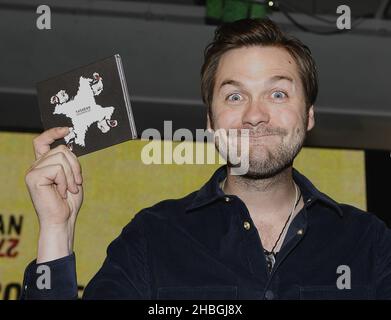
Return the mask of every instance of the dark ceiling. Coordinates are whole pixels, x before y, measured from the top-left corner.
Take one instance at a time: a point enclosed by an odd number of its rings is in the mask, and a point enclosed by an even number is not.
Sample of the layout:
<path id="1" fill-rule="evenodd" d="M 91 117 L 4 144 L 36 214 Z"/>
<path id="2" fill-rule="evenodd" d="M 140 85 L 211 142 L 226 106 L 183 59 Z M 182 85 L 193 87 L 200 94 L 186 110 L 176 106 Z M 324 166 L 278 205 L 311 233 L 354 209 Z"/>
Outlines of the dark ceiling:
<path id="1" fill-rule="evenodd" d="M 299 0 L 277 0 L 276 2 L 286 6 L 288 11 L 302 13 L 321 15 L 335 15 L 336 9 L 339 5 L 348 5 L 351 9 L 352 16 L 357 17 L 374 17 L 378 9 L 384 0 Z M 159 3 L 183 5 L 205 5 L 206 0 L 143 0 L 153 3 Z M 391 18 L 391 6 L 388 6 L 387 13 L 384 18 Z M 134 1 L 138 2 L 141 0 L 111 0 L 114 1 Z"/>

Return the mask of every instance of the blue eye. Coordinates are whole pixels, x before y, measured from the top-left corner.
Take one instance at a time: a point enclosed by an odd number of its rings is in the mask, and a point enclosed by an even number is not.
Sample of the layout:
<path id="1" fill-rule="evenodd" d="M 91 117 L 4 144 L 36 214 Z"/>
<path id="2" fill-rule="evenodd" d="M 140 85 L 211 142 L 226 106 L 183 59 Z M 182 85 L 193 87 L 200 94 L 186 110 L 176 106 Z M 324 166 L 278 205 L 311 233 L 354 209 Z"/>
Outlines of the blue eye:
<path id="1" fill-rule="evenodd" d="M 286 98 L 287 96 L 284 92 L 280 91 L 274 91 L 272 94 L 272 98 L 280 100 Z"/>
<path id="2" fill-rule="evenodd" d="M 236 101 L 240 101 L 241 99 L 241 95 L 237 93 L 236 93 L 229 95 L 226 99 L 226 100 L 236 102 Z"/>

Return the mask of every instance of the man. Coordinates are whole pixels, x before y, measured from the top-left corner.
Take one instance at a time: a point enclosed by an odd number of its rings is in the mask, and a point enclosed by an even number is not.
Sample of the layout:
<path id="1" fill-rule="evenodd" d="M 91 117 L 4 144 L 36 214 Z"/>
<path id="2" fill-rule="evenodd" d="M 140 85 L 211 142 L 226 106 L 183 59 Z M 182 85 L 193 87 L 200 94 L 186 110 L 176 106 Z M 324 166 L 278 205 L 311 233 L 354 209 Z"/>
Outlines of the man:
<path id="1" fill-rule="evenodd" d="M 109 246 L 104 264 L 85 289 L 83 297 L 89 299 L 341 299 L 391 298 L 391 233 L 379 219 L 354 207 L 338 203 L 316 189 L 309 180 L 292 168 L 294 159 L 302 147 L 306 134 L 314 125 L 314 104 L 317 94 L 317 78 L 315 65 L 308 48 L 298 40 L 284 35 L 271 20 L 243 20 L 218 27 L 214 40 L 206 49 L 204 64 L 201 71 L 203 99 L 208 108 L 208 129 L 248 129 L 249 135 L 248 171 L 242 175 L 233 175 L 231 164 L 221 167 L 201 189 L 181 199 L 163 201 L 138 213 Z M 50 150 L 49 144 L 67 134 L 67 129 L 55 128 L 44 132 L 33 141 L 37 159 L 26 175 L 26 183 L 39 218 L 40 226 L 37 260 L 32 262 L 26 270 L 22 298 L 30 299 L 77 298 L 77 289 L 73 240 L 76 216 L 83 199 L 82 177 L 80 165 L 74 154 L 62 146 Z M 51 268 L 51 290 L 40 290 L 36 284 L 38 267 L 43 264 Z"/>

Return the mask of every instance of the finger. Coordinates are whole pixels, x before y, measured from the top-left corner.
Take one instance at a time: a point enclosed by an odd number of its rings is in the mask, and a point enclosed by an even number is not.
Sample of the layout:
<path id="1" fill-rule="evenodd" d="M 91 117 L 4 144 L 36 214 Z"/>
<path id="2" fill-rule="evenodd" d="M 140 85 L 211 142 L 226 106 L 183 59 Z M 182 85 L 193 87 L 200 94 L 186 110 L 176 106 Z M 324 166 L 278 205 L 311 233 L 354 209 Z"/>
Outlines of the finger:
<path id="1" fill-rule="evenodd" d="M 78 193 L 78 190 L 73 171 L 66 155 L 62 152 L 59 152 L 48 155 L 45 155 L 41 160 L 35 167 L 36 168 L 40 168 L 49 165 L 61 164 L 65 173 L 65 174 L 67 181 L 68 190 L 73 193 Z"/>
<path id="2" fill-rule="evenodd" d="M 50 144 L 54 142 L 56 140 L 65 137 L 69 132 L 69 128 L 67 127 L 56 127 L 47 130 L 42 133 L 33 140 L 33 145 L 36 159 L 40 158 L 41 156 L 50 150 Z"/>
<path id="3" fill-rule="evenodd" d="M 60 164 L 53 164 L 55 165 L 50 165 L 39 168 L 36 168 L 28 173 L 25 178 L 26 184 L 34 188 L 51 187 L 55 184 L 58 192 L 62 198 L 67 199 L 67 190 L 68 188 L 66 176 L 63 166 Z"/>
<path id="4" fill-rule="evenodd" d="M 70 149 L 63 145 L 62 149 L 63 149 L 65 153 L 73 171 L 75 179 L 75 182 L 80 185 L 81 184 L 83 183 L 82 170 L 81 164 L 80 163 L 77 157 Z"/>
<path id="5" fill-rule="evenodd" d="M 58 153 L 47 155 L 34 167 L 37 168 L 41 168 L 50 165 L 55 165 L 59 164 L 62 165 L 63 171 L 65 172 L 65 176 L 67 181 L 67 187 L 70 192 L 74 193 L 78 193 L 78 189 L 76 184 L 74 175 L 70 164 L 66 156 L 63 152 L 58 152 Z"/>
<path id="6" fill-rule="evenodd" d="M 66 174 L 63 166 L 61 165 L 56 164 L 56 165 L 51 166 L 50 165 L 49 170 L 53 171 L 53 174 L 55 174 L 54 178 L 52 178 L 52 180 L 55 184 L 57 186 L 57 190 L 61 196 L 65 199 L 67 198 L 67 189 L 69 189 L 69 185 L 67 181 Z"/>
<path id="7" fill-rule="evenodd" d="M 83 180 L 82 175 L 82 169 L 80 163 L 75 154 L 71 151 L 64 145 L 60 145 L 53 149 L 52 149 L 45 154 L 45 157 L 40 158 L 33 163 L 33 166 L 36 166 L 44 160 L 44 158 L 50 155 L 57 154 L 55 153 L 61 152 L 65 155 L 72 169 L 76 184 L 82 184 Z"/>

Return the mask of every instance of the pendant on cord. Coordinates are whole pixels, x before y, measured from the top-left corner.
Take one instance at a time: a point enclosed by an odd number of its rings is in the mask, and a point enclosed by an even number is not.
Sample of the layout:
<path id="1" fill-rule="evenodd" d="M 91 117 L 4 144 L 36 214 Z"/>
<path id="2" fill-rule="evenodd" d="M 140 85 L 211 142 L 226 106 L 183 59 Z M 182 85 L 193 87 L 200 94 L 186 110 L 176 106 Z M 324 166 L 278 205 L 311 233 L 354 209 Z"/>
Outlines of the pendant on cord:
<path id="1" fill-rule="evenodd" d="M 270 252 L 264 249 L 265 259 L 266 257 L 267 267 L 270 274 L 274 266 L 276 260 L 275 258 L 275 254 L 274 252 Z"/>

